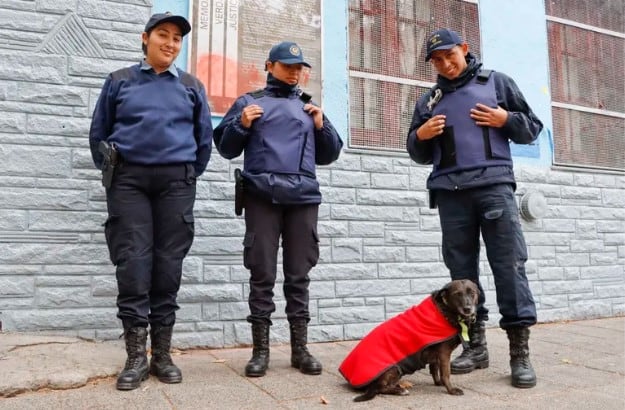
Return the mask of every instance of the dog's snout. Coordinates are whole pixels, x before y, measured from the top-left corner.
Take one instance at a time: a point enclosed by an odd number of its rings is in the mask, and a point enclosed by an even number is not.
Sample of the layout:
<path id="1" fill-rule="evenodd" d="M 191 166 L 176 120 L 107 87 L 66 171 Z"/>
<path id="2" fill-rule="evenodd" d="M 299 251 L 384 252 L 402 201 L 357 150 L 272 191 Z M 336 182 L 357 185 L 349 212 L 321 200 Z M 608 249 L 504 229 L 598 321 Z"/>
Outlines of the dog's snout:
<path id="1" fill-rule="evenodd" d="M 460 310 L 461 310 L 461 314 L 467 318 L 473 317 L 476 313 L 477 298 L 477 294 L 469 287 L 463 296 L 462 300 L 462 304 Z"/>
<path id="2" fill-rule="evenodd" d="M 468 317 L 469 316 L 473 315 L 475 312 L 475 308 L 472 304 L 471 306 L 467 306 L 463 307 L 462 311 L 464 315 Z"/>

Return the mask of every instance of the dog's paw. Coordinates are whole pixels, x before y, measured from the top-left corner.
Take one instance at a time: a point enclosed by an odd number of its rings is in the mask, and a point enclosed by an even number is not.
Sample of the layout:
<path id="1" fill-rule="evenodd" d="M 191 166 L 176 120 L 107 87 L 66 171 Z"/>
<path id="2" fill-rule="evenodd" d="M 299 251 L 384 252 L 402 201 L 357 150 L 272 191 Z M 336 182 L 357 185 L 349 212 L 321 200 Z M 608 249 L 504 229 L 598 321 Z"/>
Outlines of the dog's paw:
<path id="1" fill-rule="evenodd" d="M 454 395 L 464 395 L 464 393 L 462 389 L 458 388 L 452 388 L 449 390 L 449 394 Z"/>
<path id="2" fill-rule="evenodd" d="M 403 396 L 409 395 L 409 391 L 405 388 L 401 388 L 401 390 L 399 390 L 398 395 Z"/>

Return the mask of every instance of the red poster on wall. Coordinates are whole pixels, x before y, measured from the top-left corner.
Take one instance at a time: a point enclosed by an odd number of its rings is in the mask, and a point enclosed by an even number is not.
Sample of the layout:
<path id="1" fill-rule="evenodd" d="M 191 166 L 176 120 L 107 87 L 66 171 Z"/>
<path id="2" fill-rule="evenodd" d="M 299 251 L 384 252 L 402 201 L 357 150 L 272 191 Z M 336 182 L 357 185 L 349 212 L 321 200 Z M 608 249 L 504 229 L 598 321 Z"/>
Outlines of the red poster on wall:
<path id="1" fill-rule="evenodd" d="M 189 68 L 204 83 L 213 115 L 222 115 L 227 111 L 237 97 L 243 93 L 264 87 L 266 78 L 264 67 L 269 50 L 273 45 L 285 40 L 297 42 L 302 49 L 305 60 L 313 66 L 311 70 L 306 70 L 300 83 L 301 87 L 312 96 L 317 103 L 321 103 L 321 21 L 320 0 L 195 0 L 193 14 L 192 47 Z"/>

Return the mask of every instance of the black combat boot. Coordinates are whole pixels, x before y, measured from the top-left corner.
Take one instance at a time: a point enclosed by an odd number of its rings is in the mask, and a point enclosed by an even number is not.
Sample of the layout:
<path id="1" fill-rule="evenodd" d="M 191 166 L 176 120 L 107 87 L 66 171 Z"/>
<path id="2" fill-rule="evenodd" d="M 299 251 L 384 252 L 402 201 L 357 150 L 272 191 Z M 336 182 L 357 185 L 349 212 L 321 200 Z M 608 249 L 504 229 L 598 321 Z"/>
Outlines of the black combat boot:
<path id="1" fill-rule="evenodd" d="M 292 367 L 298 368 L 302 373 L 310 375 L 319 375 L 322 371 L 322 364 L 310 354 L 306 346 L 307 342 L 307 319 L 294 319 L 290 324 L 291 360 Z"/>
<path id="2" fill-rule="evenodd" d="M 264 376 L 268 367 L 269 359 L 269 334 L 270 324 L 267 322 L 262 322 L 258 323 L 254 322 L 252 325 L 253 351 L 252 357 L 248 362 L 245 368 L 245 375 L 248 377 L 260 377 Z"/>
<path id="3" fill-rule="evenodd" d="M 483 321 L 479 321 L 472 324 L 469 330 L 469 346 L 465 348 L 462 353 L 451 362 L 451 374 L 464 374 L 469 373 L 476 369 L 483 369 L 489 367 L 489 355 L 487 350 L 487 346 L 485 334 L 485 324 Z"/>
<path id="4" fill-rule="evenodd" d="M 147 333 L 147 329 L 142 327 L 132 327 L 125 329 L 124 334 L 127 356 L 127 360 L 124 368 L 119 375 L 117 381 L 116 386 L 118 390 L 132 390 L 138 388 L 142 382 L 148 378 L 148 363 L 146 351 Z"/>
<path id="5" fill-rule="evenodd" d="M 514 327 L 506 330 L 509 339 L 511 378 L 511 382 L 512 386 L 520 388 L 530 388 L 535 386 L 537 382 L 535 373 L 529 358 L 529 346 L 528 344 L 530 331 L 528 327 Z"/>
<path id="6" fill-rule="evenodd" d="M 170 384 L 182 382 L 182 375 L 180 370 L 173 362 L 170 353 L 173 326 L 151 326 L 150 332 L 152 355 L 150 362 L 150 373 L 158 378 L 161 382 Z"/>

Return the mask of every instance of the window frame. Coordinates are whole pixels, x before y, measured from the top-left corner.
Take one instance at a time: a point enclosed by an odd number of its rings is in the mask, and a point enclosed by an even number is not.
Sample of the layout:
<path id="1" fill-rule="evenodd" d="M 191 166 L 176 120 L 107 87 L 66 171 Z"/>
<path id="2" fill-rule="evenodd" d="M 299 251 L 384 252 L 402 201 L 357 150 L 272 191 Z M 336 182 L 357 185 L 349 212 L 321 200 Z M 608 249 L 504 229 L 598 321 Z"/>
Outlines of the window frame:
<path id="1" fill-rule="evenodd" d="M 570 136 L 558 135 L 559 130 L 555 129 L 557 121 L 554 120 L 553 139 L 553 165 L 556 166 L 570 168 L 587 168 L 596 170 L 625 171 L 625 164 L 612 166 L 599 164 L 593 157 L 588 160 L 593 164 L 583 163 L 585 164 L 574 163 L 575 159 L 575 153 L 580 152 L 584 153 L 583 149 L 571 151 L 567 158 L 558 155 L 558 144 L 568 145 L 577 143 L 581 146 L 583 138 L 581 131 L 578 128 L 578 134 Z M 551 106 L 552 115 L 554 119 L 560 117 L 556 114 L 561 110 L 568 110 L 572 112 L 568 117 L 568 122 L 574 122 L 576 116 L 587 114 L 595 115 L 599 115 L 611 118 L 622 119 L 625 123 L 625 105 L 622 112 L 592 107 L 565 101 L 558 101 L 554 99 L 554 94 L 552 91 Z M 625 40 L 625 31 L 622 33 L 583 23 L 551 15 L 546 15 L 547 32 L 549 32 L 553 24 L 559 24 L 565 26 L 574 27 L 594 33 L 611 36 Z M 565 82 L 566 78 L 562 78 L 562 84 L 555 84 L 552 78 L 551 88 L 553 92 L 554 87 L 567 86 L 571 85 L 570 80 Z M 553 53 L 557 51 L 548 36 L 548 50 L 550 62 Z M 558 67 L 550 67 L 550 77 L 553 73 L 553 70 Z M 563 141 L 570 142 L 567 144 Z"/>

